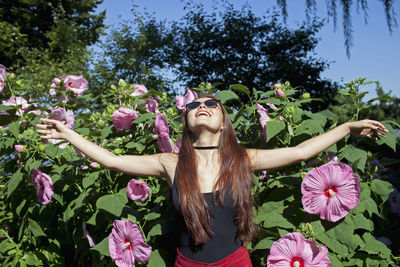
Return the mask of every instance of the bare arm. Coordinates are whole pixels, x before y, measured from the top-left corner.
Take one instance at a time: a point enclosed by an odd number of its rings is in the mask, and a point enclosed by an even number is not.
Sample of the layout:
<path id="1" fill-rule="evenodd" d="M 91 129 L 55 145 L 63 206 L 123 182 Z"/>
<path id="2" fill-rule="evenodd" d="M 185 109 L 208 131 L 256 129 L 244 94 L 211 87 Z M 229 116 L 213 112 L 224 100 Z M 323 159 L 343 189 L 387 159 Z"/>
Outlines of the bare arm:
<path id="1" fill-rule="evenodd" d="M 65 126 L 61 121 L 41 118 L 41 122 L 45 124 L 38 124 L 37 127 L 42 139 L 63 139 L 69 142 L 93 160 L 99 163 L 106 168 L 112 169 L 118 171 L 133 175 L 142 176 L 154 176 L 167 178 L 168 182 L 171 182 L 171 176 L 166 169 L 170 169 L 166 164 L 170 164 L 169 158 L 175 158 L 175 155 L 167 153 L 165 154 L 143 155 L 133 155 L 117 156 L 111 152 L 89 141 L 79 134 Z"/>
<path id="2" fill-rule="evenodd" d="M 248 154 L 250 158 L 253 171 L 258 171 L 283 167 L 301 161 L 307 160 L 312 157 L 328 148 L 349 134 L 353 134 L 365 136 L 377 141 L 377 136 L 384 137 L 385 135 L 378 131 L 387 132 L 389 131 L 379 122 L 372 120 L 363 120 L 361 121 L 351 122 L 345 123 L 325 133 L 307 140 L 294 147 L 265 150 L 255 149 L 251 149 L 247 150 Z"/>

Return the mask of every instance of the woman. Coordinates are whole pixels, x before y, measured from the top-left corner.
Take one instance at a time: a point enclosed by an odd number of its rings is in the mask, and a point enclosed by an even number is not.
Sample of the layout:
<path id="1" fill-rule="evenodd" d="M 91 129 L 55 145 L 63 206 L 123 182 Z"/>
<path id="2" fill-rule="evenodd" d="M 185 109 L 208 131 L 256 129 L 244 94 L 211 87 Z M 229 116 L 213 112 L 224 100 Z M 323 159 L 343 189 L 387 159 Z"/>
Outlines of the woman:
<path id="1" fill-rule="evenodd" d="M 384 137 L 387 130 L 380 122 L 367 120 L 345 123 L 321 135 L 305 141 L 295 147 L 282 148 L 269 150 L 245 149 L 238 144 L 229 116 L 219 101 L 211 96 L 203 96 L 186 105 L 183 122 L 184 124 L 181 149 L 179 155 L 171 153 L 163 153 L 151 155 L 133 155 L 117 156 L 105 149 L 94 144 L 67 127 L 60 121 L 48 119 L 40 119 L 44 123 L 37 126 L 42 139 L 65 139 L 95 161 L 107 168 L 133 175 L 164 177 L 172 189 L 173 204 L 181 216 L 182 228 L 175 266 L 253 266 L 243 243 L 251 240 L 256 233 L 256 227 L 252 221 L 251 172 L 277 168 L 306 160 L 321 152 L 349 134 L 363 135 L 376 140 L 377 136 Z"/>

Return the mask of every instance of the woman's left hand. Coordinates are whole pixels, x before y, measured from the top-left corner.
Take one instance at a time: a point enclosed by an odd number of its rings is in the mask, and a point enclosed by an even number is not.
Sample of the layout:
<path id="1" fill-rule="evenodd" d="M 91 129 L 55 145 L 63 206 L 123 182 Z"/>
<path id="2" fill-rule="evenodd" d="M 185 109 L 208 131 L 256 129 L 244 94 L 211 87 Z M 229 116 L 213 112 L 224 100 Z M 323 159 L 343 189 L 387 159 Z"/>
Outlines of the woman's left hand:
<path id="1" fill-rule="evenodd" d="M 357 121 L 348 123 L 350 131 L 350 134 L 365 136 L 374 140 L 378 140 L 378 136 L 381 137 L 385 137 L 385 134 L 381 132 L 389 133 L 387 132 L 389 132 L 382 123 L 379 122 L 374 120 L 370 120 L 366 119 L 366 120 Z"/>

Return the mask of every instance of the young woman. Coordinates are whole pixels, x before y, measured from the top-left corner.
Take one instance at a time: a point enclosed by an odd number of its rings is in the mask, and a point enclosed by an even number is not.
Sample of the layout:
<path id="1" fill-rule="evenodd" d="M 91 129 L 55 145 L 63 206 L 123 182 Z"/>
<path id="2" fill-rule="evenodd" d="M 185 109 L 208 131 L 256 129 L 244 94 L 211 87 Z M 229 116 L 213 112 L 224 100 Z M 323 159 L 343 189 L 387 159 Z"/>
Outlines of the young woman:
<path id="1" fill-rule="evenodd" d="M 179 154 L 167 153 L 148 155 L 133 155 L 117 156 L 105 149 L 92 143 L 57 120 L 41 119 L 43 123 L 37 126 L 42 139 L 65 139 L 95 161 L 107 168 L 138 176 L 154 176 L 166 178 L 172 190 L 173 203 L 179 214 L 182 223 L 179 246 L 175 266 L 252 266 L 249 256 L 242 243 L 252 240 L 256 233 L 256 227 L 252 221 L 251 172 L 277 168 L 306 160 L 321 152 L 349 134 L 363 135 L 376 140 L 377 136 L 384 137 L 387 130 L 380 122 L 367 120 L 345 123 L 323 134 L 305 141 L 295 147 L 282 148 L 269 150 L 245 149 L 239 145 L 227 112 L 217 99 L 210 96 L 203 96 L 188 104 L 183 119 L 184 124 L 181 149 Z"/>

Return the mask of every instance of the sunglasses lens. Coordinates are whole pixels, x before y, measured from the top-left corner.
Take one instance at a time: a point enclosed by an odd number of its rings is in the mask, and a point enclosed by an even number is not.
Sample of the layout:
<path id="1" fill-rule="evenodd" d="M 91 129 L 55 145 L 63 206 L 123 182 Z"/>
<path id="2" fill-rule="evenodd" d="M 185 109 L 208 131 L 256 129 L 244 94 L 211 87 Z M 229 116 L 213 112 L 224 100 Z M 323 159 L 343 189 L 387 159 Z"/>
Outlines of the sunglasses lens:
<path id="1" fill-rule="evenodd" d="M 204 102 L 205 106 L 210 107 L 208 108 L 213 108 L 217 107 L 218 103 L 218 101 L 213 99 L 209 99 L 211 100 L 207 100 Z M 192 110 L 195 109 L 200 106 L 201 102 L 194 101 L 194 102 L 189 103 L 186 105 L 186 109 L 188 110 Z"/>
<path id="2" fill-rule="evenodd" d="M 192 103 L 188 103 L 186 106 L 187 110 L 189 110 L 196 109 L 200 104 L 200 102 L 190 102 Z"/>
<path id="3" fill-rule="evenodd" d="M 218 102 L 216 100 L 212 99 L 210 100 L 208 100 L 204 102 L 207 107 L 215 108 L 217 106 Z"/>

